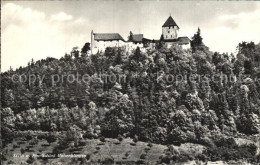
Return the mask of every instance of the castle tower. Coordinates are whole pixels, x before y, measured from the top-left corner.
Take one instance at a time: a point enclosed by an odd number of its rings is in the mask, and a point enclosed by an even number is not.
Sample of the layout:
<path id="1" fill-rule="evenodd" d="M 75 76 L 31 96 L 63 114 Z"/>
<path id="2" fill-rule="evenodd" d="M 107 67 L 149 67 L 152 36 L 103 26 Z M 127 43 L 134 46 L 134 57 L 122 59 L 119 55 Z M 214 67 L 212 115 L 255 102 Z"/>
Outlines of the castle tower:
<path id="1" fill-rule="evenodd" d="M 177 32 L 179 29 L 178 25 L 175 22 L 171 16 L 170 16 L 163 25 L 162 28 L 162 34 L 165 40 L 176 39 L 178 38 L 177 33 Z"/>

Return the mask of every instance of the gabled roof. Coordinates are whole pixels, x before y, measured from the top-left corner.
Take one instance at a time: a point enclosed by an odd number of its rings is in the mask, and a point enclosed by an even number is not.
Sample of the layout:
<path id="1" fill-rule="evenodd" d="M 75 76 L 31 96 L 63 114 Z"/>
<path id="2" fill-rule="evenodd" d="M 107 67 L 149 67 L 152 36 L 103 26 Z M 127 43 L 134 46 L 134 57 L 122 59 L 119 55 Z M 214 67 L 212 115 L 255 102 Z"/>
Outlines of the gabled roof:
<path id="1" fill-rule="evenodd" d="M 133 42 L 142 42 L 143 40 L 143 34 L 133 34 Z"/>
<path id="2" fill-rule="evenodd" d="M 176 26 L 179 28 L 178 26 L 171 16 L 170 16 L 163 25 L 162 27 Z"/>
<path id="3" fill-rule="evenodd" d="M 118 33 L 94 33 L 94 40 L 102 41 L 106 41 L 119 40 L 125 41 L 122 36 Z"/>
<path id="4" fill-rule="evenodd" d="M 144 38 L 143 37 L 143 41 L 147 41 L 152 42 L 153 40 L 152 39 Z"/>
<path id="5" fill-rule="evenodd" d="M 164 39 L 163 42 L 178 42 L 178 39 Z"/>
<path id="6" fill-rule="evenodd" d="M 190 42 L 190 39 L 187 37 L 178 37 L 178 41 L 180 45 L 187 44 L 191 43 Z"/>
<path id="7" fill-rule="evenodd" d="M 175 39 L 164 39 L 163 42 L 175 42 L 181 45 L 189 44 L 190 43 L 190 39 L 187 37 L 179 37 Z"/>

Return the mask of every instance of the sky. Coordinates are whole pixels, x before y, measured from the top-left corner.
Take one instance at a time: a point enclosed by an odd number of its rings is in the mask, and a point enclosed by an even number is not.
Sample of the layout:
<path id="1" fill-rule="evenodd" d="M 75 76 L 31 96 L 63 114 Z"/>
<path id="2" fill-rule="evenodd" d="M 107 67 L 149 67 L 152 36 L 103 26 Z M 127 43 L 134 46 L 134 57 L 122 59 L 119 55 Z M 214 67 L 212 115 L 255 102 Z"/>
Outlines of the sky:
<path id="1" fill-rule="evenodd" d="M 247 2 L 243 1 L 85 1 L 1 1 L 1 72 L 6 71 L 11 67 L 15 69 L 21 66 L 26 66 L 31 59 L 37 60 L 49 57 L 59 58 L 70 52 L 75 45 L 82 49 L 84 43 L 90 42 L 90 33 L 92 29 L 98 33 L 120 33 L 125 40 L 131 30 L 134 34 L 143 33 L 145 38 L 154 39 L 159 39 L 162 32 L 161 27 L 170 14 L 180 28 L 178 36 L 188 36 L 190 39 L 196 32 L 198 27 L 200 27 L 204 43 L 209 47 L 211 51 L 226 52 L 234 52 L 238 43 L 243 41 L 260 43 L 260 2 L 254 1 Z"/>

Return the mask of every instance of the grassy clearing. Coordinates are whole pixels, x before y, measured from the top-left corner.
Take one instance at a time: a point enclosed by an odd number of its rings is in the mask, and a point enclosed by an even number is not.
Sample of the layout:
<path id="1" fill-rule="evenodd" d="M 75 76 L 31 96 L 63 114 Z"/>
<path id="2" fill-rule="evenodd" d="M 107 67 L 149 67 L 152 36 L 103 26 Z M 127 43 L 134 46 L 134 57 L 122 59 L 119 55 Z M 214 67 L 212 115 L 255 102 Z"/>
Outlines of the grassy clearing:
<path id="1" fill-rule="evenodd" d="M 127 138 L 120 141 L 117 139 L 106 138 L 100 142 L 100 139 L 84 139 L 82 145 L 78 147 L 71 145 L 66 149 L 62 150 L 62 154 L 86 155 L 85 158 L 67 158 L 61 157 L 47 158 L 33 157 L 33 164 L 44 164 L 48 163 L 57 164 L 71 164 L 77 162 L 85 164 L 152 164 L 158 164 L 159 157 L 165 153 L 167 146 L 158 144 L 154 144 L 143 142 L 134 142 L 133 139 Z M 32 154 L 40 156 L 41 154 L 48 155 L 46 154 L 53 155 L 53 150 L 58 144 L 58 140 L 49 144 L 44 138 L 35 143 L 34 139 L 28 140 L 28 141 L 20 137 L 13 140 L 12 143 L 8 144 L 3 153 L 6 159 L 3 164 L 13 163 L 11 164 L 27 164 L 29 155 L 33 155 Z M 179 146 L 172 146 L 180 153 L 191 155 L 195 157 L 200 154 L 204 151 L 206 147 L 198 144 L 186 143 Z M 177 163 L 181 165 L 184 164 L 204 164 L 199 161 L 189 161 L 184 163 Z M 219 160 L 218 162 L 208 162 L 208 164 L 226 164 Z M 239 142 L 243 141 L 240 138 Z M 16 154 L 19 157 L 15 157 Z M 22 157 L 18 155 L 23 155 Z"/>
<path id="2" fill-rule="evenodd" d="M 71 146 L 62 152 L 64 154 L 74 154 L 87 155 L 85 162 L 89 163 L 98 162 L 103 162 L 110 158 L 115 163 L 133 163 L 141 159 L 140 156 L 143 154 L 147 155 L 142 159 L 144 162 L 148 162 L 152 164 L 156 164 L 160 156 L 167 147 L 163 145 L 154 144 L 149 148 L 148 143 L 142 142 L 138 142 L 134 143 L 132 139 L 128 138 L 121 141 L 121 142 L 117 139 L 112 139 L 106 138 L 104 143 L 97 139 L 84 139 L 86 145 L 75 148 Z M 53 148 L 58 145 L 57 141 L 50 144 L 45 140 L 39 140 L 37 144 L 32 145 L 30 144 L 32 140 L 29 141 L 23 140 L 20 138 L 16 138 L 12 143 L 8 144 L 5 150 L 5 158 L 7 159 L 4 163 L 10 162 L 16 164 L 20 164 L 24 163 L 28 160 L 28 156 L 33 154 L 38 155 L 45 154 L 52 154 Z M 44 159 L 35 157 L 34 163 L 36 164 L 50 163 L 59 164 L 59 162 L 67 163 L 73 161 L 73 158 L 56 158 Z M 15 157 L 16 154 L 19 157 Z"/>

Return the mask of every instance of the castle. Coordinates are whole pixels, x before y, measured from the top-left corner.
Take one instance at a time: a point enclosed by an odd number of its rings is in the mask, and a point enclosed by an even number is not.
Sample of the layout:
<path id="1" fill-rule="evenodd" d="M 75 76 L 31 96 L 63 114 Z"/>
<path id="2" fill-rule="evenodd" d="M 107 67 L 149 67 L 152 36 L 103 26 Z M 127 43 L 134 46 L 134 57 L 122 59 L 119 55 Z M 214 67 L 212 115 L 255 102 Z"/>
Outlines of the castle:
<path id="1" fill-rule="evenodd" d="M 95 54 L 98 52 L 104 52 L 107 47 L 125 47 L 127 51 L 130 51 L 136 49 L 137 47 L 142 48 L 155 48 L 155 46 L 161 42 L 166 45 L 167 49 L 174 45 L 178 45 L 182 47 L 184 49 L 190 48 L 190 39 L 187 37 L 178 37 L 179 26 L 176 23 L 171 16 L 170 16 L 162 26 L 162 32 L 160 40 L 153 40 L 145 38 L 144 38 L 143 34 L 133 34 L 131 31 L 127 41 L 118 33 L 94 33 L 92 29 L 91 34 L 91 54 Z"/>

